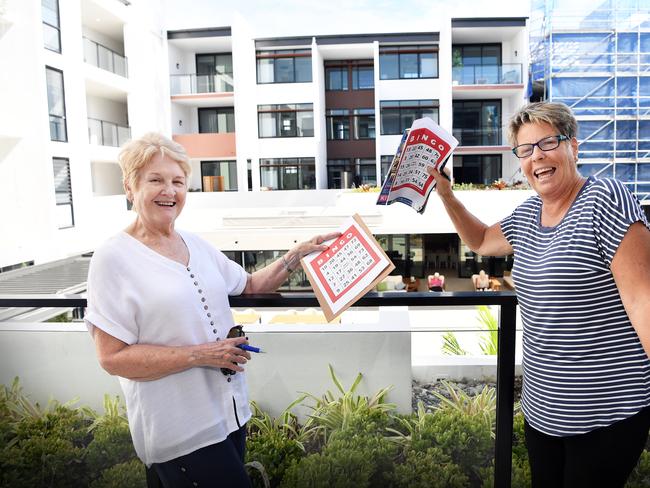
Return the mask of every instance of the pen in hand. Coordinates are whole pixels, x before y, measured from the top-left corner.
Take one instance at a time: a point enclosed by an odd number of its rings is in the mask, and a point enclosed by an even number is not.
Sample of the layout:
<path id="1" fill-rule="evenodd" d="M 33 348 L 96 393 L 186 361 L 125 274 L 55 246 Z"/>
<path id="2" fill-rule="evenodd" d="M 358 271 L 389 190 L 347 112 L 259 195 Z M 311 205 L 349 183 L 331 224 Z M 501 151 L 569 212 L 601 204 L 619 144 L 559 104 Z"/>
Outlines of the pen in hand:
<path id="1" fill-rule="evenodd" d="M 265 353 L 260 348 L 246 344 L 241 344 L 236 347 L 238 347 L 246 351 L 257 353 Z"/>

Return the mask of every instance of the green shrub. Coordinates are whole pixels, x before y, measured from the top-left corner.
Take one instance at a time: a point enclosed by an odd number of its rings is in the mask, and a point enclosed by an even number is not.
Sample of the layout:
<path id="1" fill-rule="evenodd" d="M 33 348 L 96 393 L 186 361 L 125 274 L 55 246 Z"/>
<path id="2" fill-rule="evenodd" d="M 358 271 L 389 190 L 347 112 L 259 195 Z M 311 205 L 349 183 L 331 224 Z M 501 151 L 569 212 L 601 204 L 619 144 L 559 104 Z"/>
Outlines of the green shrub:
<path id="1" fill-rule="evenodd" d="M 246 462 L 256 461 L 261 463 L 268 476 L 272 486 L 278 486 L 284 475 L 288 467 L 293 463 L 305 456 L 304 450 L 300 447 L 296 441 L 278 432 L 274 432 L 249 437 L 247 441 Z M 250 470 L 249 472 L 254 487 L 264 487 L 263 479 L 260 474 L 254 470 Z"/>
<path id="2" fill-rule="evenodd" d="M 132 459 L 132 460 L 111 466 L 103 471 L 100 478 L 94 481 L 90 484 L 90 488 L 144 488 L 147 486 L 146 479 L 146 473 L 144 464 L 138 459 Z"/>
<path id="3" fill-rule="evenodd" d="M 21 487 L 48 486 L 83 486 L 87 484 L 88 474 L 83 463 L 84 447 L 88 441 L 87 429 L 89 422 L 79 410 L 60 405 L 38 417 L 25 416 L 16 426 L 15 435 L 0 453 L 1 482 L 3 486 Z"/>
<path id="4" fill-rule="evenodd" d="M 650 452 L 646 450 L 642 452 L 642 453 L 638 463 L 631 475 L 625 488 L 644 488 L 650 486 Z"/>
<path id="5" fill-rule="evenodd" d="M 396 445 L 377 433 L 375 424 L 371 422 L 365 424 L 361 422 L 354 427 L 337 431 L 333 433 L 321 453 L 311 454 L 292 464 L 287 470 L 281 484 L 282 487 L 328 487 L 355 488 L 389 486 L 393 468 L 398 449 Z"/>
<path id="6" fill-rule="evenodd" d="M 452 462 L 450 457 L 439 448 L 433 447 L 423 451 L 408 450 L 404 462 L 396 466 L 392 478 L 392 486 L 399 488 L 462 488 L 468 486 L 469 480 L 460 467 Z"/>

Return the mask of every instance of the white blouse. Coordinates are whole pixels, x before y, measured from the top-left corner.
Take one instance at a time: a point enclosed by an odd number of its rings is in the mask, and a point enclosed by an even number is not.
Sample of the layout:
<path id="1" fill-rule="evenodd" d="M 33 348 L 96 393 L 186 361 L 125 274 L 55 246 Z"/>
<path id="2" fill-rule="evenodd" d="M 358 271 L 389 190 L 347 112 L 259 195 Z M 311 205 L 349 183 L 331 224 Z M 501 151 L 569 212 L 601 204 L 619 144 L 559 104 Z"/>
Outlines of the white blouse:
<path id="1" fill-rule="evenodd" d="M 244 269 L 202 239 L 190 233 L 178 231 L 188 247 L 190 258 L 187 267 L 159 254 L 125 232 L 115 235 L 96 250 L 91 261 L 88 279 L 88 309 L 85 320 L 90 333 L 95 326 L 129 345 L 138 343 L 171 346 L 196 345 L 225 338 L 234 324 L 227 296 L 241 294 L 246 285 L 248 275 Z M 135 381 L 119 377 L 125 397 L 130 428 L 137 454 L 146 465 L 165 462 L 223 440 L 251 418 L 244 373 L 224 376 L 218 368 L 196 367 L 152 381 Z"/>

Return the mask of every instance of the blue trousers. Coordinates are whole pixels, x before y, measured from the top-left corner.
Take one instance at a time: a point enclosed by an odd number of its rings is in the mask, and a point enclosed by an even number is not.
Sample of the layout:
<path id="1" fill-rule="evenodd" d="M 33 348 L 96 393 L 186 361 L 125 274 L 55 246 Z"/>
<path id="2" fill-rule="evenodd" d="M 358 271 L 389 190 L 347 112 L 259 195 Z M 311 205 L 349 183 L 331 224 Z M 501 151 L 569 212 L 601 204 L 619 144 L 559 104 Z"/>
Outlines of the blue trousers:
<path id="1" fill-rule="evenodd" d="M 155 463 L 147 471 L 147 488 L 193 488 L 198 487 L 223 488 L 251 488 L 251 483 L 244 466 L 246 434 L 246 427 L 242 426 L 239 430 L 233 432 L 223 441 L 197 450 L 191 453 L 163 463 Z"/>

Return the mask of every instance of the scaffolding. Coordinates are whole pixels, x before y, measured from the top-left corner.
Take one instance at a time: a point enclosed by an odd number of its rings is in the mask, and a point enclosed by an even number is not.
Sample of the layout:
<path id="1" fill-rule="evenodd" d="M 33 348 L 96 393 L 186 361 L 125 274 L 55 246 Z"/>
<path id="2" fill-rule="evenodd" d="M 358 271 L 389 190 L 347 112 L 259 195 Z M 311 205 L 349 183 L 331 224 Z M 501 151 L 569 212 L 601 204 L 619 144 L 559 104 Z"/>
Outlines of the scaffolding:
<path id="1" fill-rule="evenodd" d="M 579 171 L 585 176 L 615 177 L 626 185 L 644 205 L 650 205 L 650 0 L 606 0 L 600 4 L 583 0 L 533 0 L 531 15 L 531 78 L 542 99 L 563 102 L 572 108 L 579 122 L 578 138 L 580 145 Z"/>

